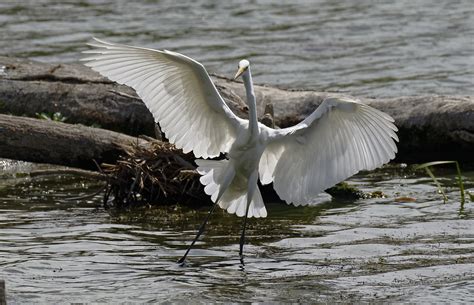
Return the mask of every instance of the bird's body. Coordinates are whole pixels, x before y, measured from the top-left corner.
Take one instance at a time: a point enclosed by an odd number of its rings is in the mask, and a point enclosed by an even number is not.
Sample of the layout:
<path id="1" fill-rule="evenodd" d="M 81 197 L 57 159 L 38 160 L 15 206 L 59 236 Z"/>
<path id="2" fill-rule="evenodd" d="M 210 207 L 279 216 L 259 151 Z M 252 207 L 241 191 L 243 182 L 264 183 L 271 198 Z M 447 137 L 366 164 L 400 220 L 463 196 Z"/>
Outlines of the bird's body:
<path id="1" fill-rule="evenodd" d="M 268 143 L 268 133 L 266 129 L 261 128 L 262 124 L 257 121 L 257 114 L 255 100 L 250 72 L 248 69 L 243 76 L 247 91 L 247 99 L 254 102 L 249 103 L 249 120 L 243 120 L 239 132 L 236 137 L 227 154 L 226 160 L 222 161 L 209 161 L 197 160 L 198 168 L 198 172 L 202 174 L 201 182 L 206 186 L 205 190 L 207 194 L 224 209 L 239 216 L 258 217 L 267 217 L 267 212 L 257 185 L 258 175 L 258 168 L 261 157 Z M 218 167 L 212 171 L 212 177 L 208 170 L 214 166 Z"/>
<path id="2" fill-rule="evenodd" d="M 202 232 L 211 212 L 217 204 L 228 212 L 245 218 L 240 246 L 241 255 L 247 217 L 267 217 L 267 212 L 257 184 L 258 180 L 263 184 L 273 183 L 277 194 L 288 203 L 306 205 L 319 193 L 363 169 L 370 170 L 382 165 L 394 157 L 397 150 L 394 140 L 398 140 L 392 118 L 386 114 L 352 99 L 346 98 L 327 98 L 310 116 L 295 126 L 282 129 L 272 129 L 258 122 L 255 96 L 249 62 L 245 60 L 239 61 L 239 70 L 236 77 L 242 75 L 246 91 L 249 114 L 249 120 L 238 118 L 226 104 L 202 65 L 190 58 L 178 53 L 114 44 L 97 40 L 90 45 L 95 48 L 84 52 L 95 54 L 84 59 L 90 67 L 113 80 L 134 88 L 172 143 L 185 152 L 192 152 L 200 159 L 196 159 L 197 170 L 202 176 L 200 180 L 205 187 L 205 191 L 215 203 L 190 248 Z M 219 156 L 222 152 L 226 154 L 225 160 L 203 160 Z M 180 261 L 184 261 L 189 249 Z"/>

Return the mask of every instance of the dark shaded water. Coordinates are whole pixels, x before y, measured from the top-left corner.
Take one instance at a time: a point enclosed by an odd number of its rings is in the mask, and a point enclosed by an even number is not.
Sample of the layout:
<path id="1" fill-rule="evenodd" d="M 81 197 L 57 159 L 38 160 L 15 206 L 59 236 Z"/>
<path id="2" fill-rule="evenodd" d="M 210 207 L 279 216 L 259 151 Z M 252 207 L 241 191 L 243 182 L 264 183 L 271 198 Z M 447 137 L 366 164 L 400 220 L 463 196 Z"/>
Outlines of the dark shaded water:
<path id="1" fill-rule="evenodd" d="M 92 0 L 72 1 L 35 0 L 10 1 L 0 2 L 0 54 L 29 57 L 43 61 L 74 62 L 80 58 L 80 52 L 92 35 L 118 42 L 179 51 L 203 62 L 211 72 L 232 76 L 240 59 L 247 56 L 253 64 L 256 82 L 290 87 L 346 92 L 358 96 L 387 96 L 441 94 L 457 94 L 466 95 L 474 93 L 474 6 L 471 0 L 331 1 L 219 1 L 199 0 L 190 2 L 165 0 L 161 1 Z"/>
<path id="2" fill-rule="evenodd" d="M 9 304 L 88 302 L 181 302 L 206 303 L 211 301 L 234 302 L 345 302 L 381 300 L 418 303 L 471 301 L 474 290 L 474 206 L 470 202 L 460 211 L 459 194 L 452 183 L 453 176 L 447 175 L 440 181 L 448 185 L 449 202 L 444 205 L 427 177 L 408 175 L 401 170 L 359 175 L 349 181 L 365 191 L 383 191 L 388 198 L 363 200 L 354 202 L 324 201 L 316 207 L 297 208 L 283 204 L 268 204 L 269 218 L 250 221 L 245 270 L 241 270 L 238 259 L 238 243 L 240 220 L 219 210 L 211 221 L 206 235 L 191 254 L 188 267 L 180 267 L 175 264 L 207 211 L 184 208 L 159 208 L 120 213 L 103 211 L 99 206 L 102 198 L 67 201 L 70 197 L 93 193 L 101 184 L 70 176 L 13 177 L 11 173 L 28 172 L 36 167 L 28 164 L 3 162 L 4 175 L 0 179 L 0 271 L 6 280 Z M 405 203 L 395 202 L 394 198 L 401 196 L 416 197 L 416 202 Z M 465 174 L 467 188 L 473 189 L 474 171 Z"/>

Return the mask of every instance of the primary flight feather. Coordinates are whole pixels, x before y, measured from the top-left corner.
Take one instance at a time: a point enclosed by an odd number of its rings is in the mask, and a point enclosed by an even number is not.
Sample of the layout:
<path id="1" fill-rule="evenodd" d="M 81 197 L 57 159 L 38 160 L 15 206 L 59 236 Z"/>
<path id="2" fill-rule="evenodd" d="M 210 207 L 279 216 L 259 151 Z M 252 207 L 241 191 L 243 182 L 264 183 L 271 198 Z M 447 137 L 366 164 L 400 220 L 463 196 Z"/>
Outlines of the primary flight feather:
<path id="1" fill-rule="evenodd" d="M 240 61 L 236 78 L 242 76 L 246 90 L 249 113 L 249 120 L 238 118 L 225 103 L 202 64 L 180 53 L 115 44 L 96 39 L 90 45 L 93 49 L 86 51 L 90 56 L 83 59 L 89 67 L 116 82 L 127 85 L 135 89 L 169 140 L 186 153 L 192 151 L 197 158 L 198 171 L 202 176 L 200 180 L 213 201 L 218 205 L 229 212 L 245 218 L 240 251 L 242 256 L 246 217 L 266 217 L 267 213 L 257 183 L 258 178 L 263 185 L 273 182 L 276 193 L 289 204 L 304 205 L 309 203 L 317 194 L 362 170 L 370 170 L 380 166 L 394 158 L 396 151 L 397 129 L 389 115 L 349 98 L 328 98 L 309 116 L 302 122 L 292 127 L 281 129 L 272 129 L 258 122 L 255 97 L 250 69 L 250 63 L 246 60 Z M 227 158 L 223 160 L 203 160 L 218 156 L 222 153 L 226 153 Z M 192 245 L 197 240 L 207 221 L 207 217 Z"/>

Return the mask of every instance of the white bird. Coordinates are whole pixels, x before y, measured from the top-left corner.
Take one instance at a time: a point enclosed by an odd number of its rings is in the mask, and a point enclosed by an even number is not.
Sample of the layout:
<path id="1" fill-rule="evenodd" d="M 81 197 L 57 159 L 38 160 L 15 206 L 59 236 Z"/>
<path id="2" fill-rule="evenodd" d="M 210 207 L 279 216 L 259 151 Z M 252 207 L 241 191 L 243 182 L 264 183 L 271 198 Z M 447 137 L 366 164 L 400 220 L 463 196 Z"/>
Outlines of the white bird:
<path id="1" fill-rule="evenodd" d="M 215 203 L 201 226 L 197 235 L 182 258 L 177 262 L 183 263 L 189 251 L 203 231 L 209 217 L 217 205 L 231 213 L 244 218 L 239 252 L 242 263 L 246 221 L 247 217 L 267 217 L 267 211 L 257 184 L 258 178 L 263 185 L 273 182 L 274 189 L 281 199 L 296 206 L 309 204 L 314 197 L 328 188 L 362 170 L 372 170 L 394 158 L 397 148 L 394 141 L 398 141 L 394 120 L 388 115 L 353 99 L 345 98 L 328 98 L 307 118 L 295 126 L 281 129 L 272 129 L 258 122 L 255 96 L 249 61 L 244 59 L 239 62 L 236 78 L 242 76 L 246 92 L 249 114 L 248 120 L 237 117 L 225 103 L 202 64 L 182 54 L 166 50 L 157 50 L 110 43 L 95 38 L 94 42 L 89 44 L 93 49 L 83 52 L 94 54 L 83 59 L 89 67 L 114 81 L 134 88 L 170 141 L 187 153 L 192 151 L 196 157 L 197 171 L 202 175 L 200 179 L 205 191 Z M 203 160 L 219 156 L 222 152 L 226 154 L 226 160 Z"/>

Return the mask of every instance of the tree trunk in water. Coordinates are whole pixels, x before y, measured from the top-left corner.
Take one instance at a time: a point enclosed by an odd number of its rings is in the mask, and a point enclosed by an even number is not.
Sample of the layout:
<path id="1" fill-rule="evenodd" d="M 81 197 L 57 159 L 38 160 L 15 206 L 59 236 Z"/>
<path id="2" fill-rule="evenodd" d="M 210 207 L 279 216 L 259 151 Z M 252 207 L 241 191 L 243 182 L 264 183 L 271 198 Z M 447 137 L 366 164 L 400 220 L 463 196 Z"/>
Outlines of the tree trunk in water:
<path id="1" fill-rule="evenodd" d="M 152 116 L 132 89 L 111 82 L 84 66 L 75 64 L 45 64 L 17 58 L 0 57 L 0 112 L 18 115 L 34 116 L 42 112 L 59 112 L 66 117 L 69 123 L 95 124 L 107 129 L 118 131 L 132 135 L 144 134 L 153 136 L 155 128 Z M 390 98 L 360 98 L 363 102 L 389 114 L 394 118 L 399 129 L 400 144 L 396 160 L 400 162 L 419 162 L 449 159 L 472 163 L 474 152 L 474 98 L 470 96 L 413 96 Z M 275 125 L 286 127 L 297 123 L 313 112 L 323 99 L 329 96 L 341 96 L 341 94 L 309 91 L 294 91 L 262 86 L 255 86 L 258 104 L 258 113 L 262 116 L 266 104 L 273 104 Z M 225 78 L 214 76 L 214 81 L 231 109 L 239 116 L 246 117 L 245 95 L 243 85 Z"/>
<path id="2" fill-rule="evenodd" d="M 14 159 L 32 162 L 56 164 L 91 170 L 98 170 L 96 163 L 115 163 L 119 155 L 123 155 L 127 149 L 134 143 L 146 145 L 147 141 L 134 137 L 107 130 L 44 120 L 0 114 L 0 158 Z"/>

